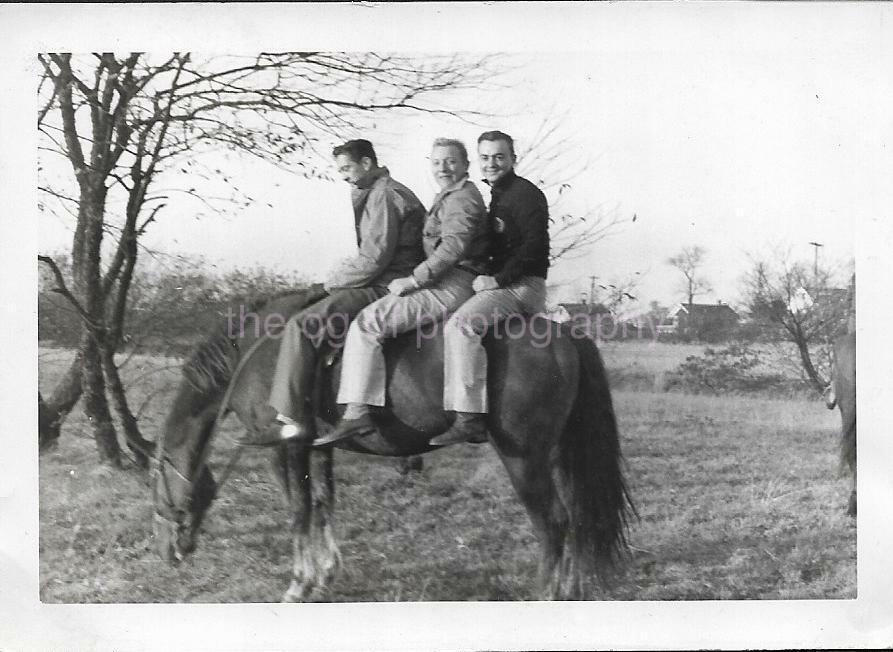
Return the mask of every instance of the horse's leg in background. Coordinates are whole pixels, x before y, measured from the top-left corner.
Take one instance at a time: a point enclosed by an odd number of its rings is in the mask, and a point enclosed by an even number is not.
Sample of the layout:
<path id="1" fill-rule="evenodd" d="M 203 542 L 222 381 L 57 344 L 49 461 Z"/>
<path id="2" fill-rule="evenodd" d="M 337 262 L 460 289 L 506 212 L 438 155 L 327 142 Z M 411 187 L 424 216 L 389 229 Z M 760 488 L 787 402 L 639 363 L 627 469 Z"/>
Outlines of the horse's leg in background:
<path id="1" fill-rule="evenodd" d="M 857 482 L 856 419 L 854 414 L 848 427 L 845 432 L 843 444 L 843 458 L 849 469 L 852 476 L 852 486 L 848 504 L 847 514 L 850 516 L 856 516 L 857 512 Z"/>
<path id="2" fill-rule="evenodd" d="M 273 453 L 270 460 L 272 474 L 282 492 L 282 496 L 285 508 L 290 510 L 291 502 L 291 490 L 289 482 L 287 448 L 284 446 L 277 446 L 273 448 Z"/>
<path id="3" fill-rule="evenodd" d="M 407 475 L 413 472 L 421 472 L 424 467 L 423 457 L 419 455 L 410 455 L 412 456 L 398 458 L 397 465 L 399 471 L 401 475 Z"/>

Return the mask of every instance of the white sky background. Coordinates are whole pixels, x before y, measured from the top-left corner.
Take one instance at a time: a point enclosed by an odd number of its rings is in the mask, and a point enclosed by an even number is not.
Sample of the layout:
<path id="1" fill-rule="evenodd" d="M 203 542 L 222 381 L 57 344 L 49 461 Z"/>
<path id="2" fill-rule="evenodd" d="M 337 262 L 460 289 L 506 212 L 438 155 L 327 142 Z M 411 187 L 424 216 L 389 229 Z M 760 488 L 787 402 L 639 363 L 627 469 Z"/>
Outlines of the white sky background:
<path id="1" fill-rule="evenodd" d="M 823 243 L 820 260 L 845 262 L 853 257 L 853 220 L 879 217 L 880 196 L 890 197 L 889 184 L 883 183 L 884 133 L 890 133 L 893 121 L 882 100 L 890 76 L 868 26 L 868 14 L 830 8 L 821 21 L 798 5 L 773 10 L 774 20 L 766 21 L 767 12 L 747 5 L 712 9 L 703 6 L 665 11 L 642 6 L 586 12 L 576 8 L 568 10 L 585 18 L 585 42 L 578 24 L 558 46 L 565 52 L 514 53 L 508 89 L 443 98 L 452 105 L 477 110 L 493 107 L 509 115 L 484 124 L 513 134 L 522 150 L 545 115 L 564 113 L 563 132 L 574 136 L 568 163 L 588 155 L 594 160 L 588 173 L 575 181 L 572 202 L 581 205 L 616 207 L 626 223 L 582 258 L 559 262 L 549 273 L 553 300 L 574 300 L 590 287 L 590 274 L 603 284 L 641 271 L 640 300 L 678 301 L 681 275 L 665 263 L 684 246 L 698 244 L 709 251 L 703 271 L 714 291 L 700 300 L 737 302 L 747 252 L 766 253 L 770 246 L 788 245 L 794 257 L 812 261 L 811 240 Z M 343 182 L 308 181 L 258 161 L 204 159 L 211 168 L 221 166 L 256 203 L 236 216 L 193 218 L 203 208 L 193 201 L 171 201 L 143 242 L 152 249 L 204 257 L 221 267 L 262 265 L 320 280 L 335 262 L 355 249 L 348 188 Z M 377 145 L 380 159 L 428 205 L 436 190 L 425 159 L 435 136 L 459 136 L 472 148 L 482 127 L 432 116 L 383 114 L 367 137 Z M 46 214 L 40 218 L 40 247 L 47 251 L 69 248 L 72 220 Z M 486 191 L 474 162 L 471 176 Z M 469 46 L 496 50 L 487 40 Z"/>
<path id="2" fill-rule="evenodd" d="M 890 252 L 893 246 L 890 138 L 893 112 L 893 6 L 887 3 L 647 3 L 345 6 L 327 5 L 0 5 L 0 178 L 1 292 L 8 317 L 0 334 L 0 346 L 6 355 L 1 396 L 3 460 L 15 460 L 0 475 L 0 647 L 25 650 L 62 649 L 397 649 L 788 648 L 884 646 L 893 638 L 890 541 L 893 452 L 889 413 L 893 351 L 888 342 Z M 744 251 L 787 241 L 809 261 L 808 240 L 824 241 L 828 259 L 855 254 L 859 273 L 859 598 L 851 601 L 736 601 L 538 604 L 48 605 L 39 604 L 37 451 L 33 445 L 36 342 L 36 252 L 64 242 L 36 211 L 35 52 L 131 49 L 165 52 L 186 46 L 196 51 L 248 53 L 292 49 L 515 52 L 534 58 L 525 82 L 536 90 L 516 99 L 529 124 L 520 119 L 498 125 L 524 139 L 535 112 L 556 102 L 572 112 L 567 124 L 596 156 L 590 199 L 640 216 L 636 223 L 592 251 L 591 260 L 555 270 L 554 279 L 649 270 L 640 296 L 670 301 L 676 276 L 662 261 L 685 244 L 699 243 L 711 250 L 707 272 L 720 298 L 733 298 Z M 309 260 L 320 270 L 351 249 L 350 207 L 344 184 L 302 189 L 289 180 L 277 194 L 271 184 L 282 179 L 265 168 L 245 173 L 246 189 L 277 207 L 230 220 L 192 222 L 187 211 L 168 214 L 153 233 L 151 243 L 246 266 L 257 263 L 298 266 Z M 382 159 L 427 202 L 434 192 L 424 162 L 429 142 L 441 129 L 405 128 L 414 141 L 380 147 Z M 456 129 L 451 132 L 471 143 L 478 129 Z"/>

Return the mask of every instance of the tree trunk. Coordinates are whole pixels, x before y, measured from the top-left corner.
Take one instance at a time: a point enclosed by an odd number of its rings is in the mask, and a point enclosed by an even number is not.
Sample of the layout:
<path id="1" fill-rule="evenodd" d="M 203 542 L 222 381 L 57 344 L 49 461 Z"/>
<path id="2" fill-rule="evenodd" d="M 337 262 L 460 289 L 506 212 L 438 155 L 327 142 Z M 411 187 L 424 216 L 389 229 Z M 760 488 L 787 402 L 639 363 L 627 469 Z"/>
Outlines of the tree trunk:
<path id="1" fill-rule="evenodd" d="M 83 340 L 80 348 L 68 369 L 54 388 L 49 398 L 45 401 L 41 398 L 39 402 L 39 412 L 41 416 L 39 420 L 38 441 L 40 450 L 45 450 L 56 444 L 60 436 L 61 427 L 70 412 L 78 402 L 82 393 L 82 356 Z"/>
<path id="2" fill-rule="evenodd" d="M 136 421 L 129 407 L 124 388 L 114 361 L 114 352 L 110 346 L 104 346 L 101 351 L 102 365 L 116 411 L 121 421 L 128 446 L 133 453 L 135 462 L 139 467 L 144 469 L 148 468 L 148 462 L 152 455 L 153 444 L 145 440 L 142 436 Z"/>
<path id="3" fill-rule="evenodd" d="M 114 359 L 114 355 L 123 333 L 127 301 L 137 257 L 137 240 L 135 232 L 138 207 L 141 203 L 140 189 L 145 187 L 140 181 L 139 167 L 134 166 L 133 171 L 135 190 L 131 192 L 126 223 L 120 238 L 118 248 L 119 256 L 115 258 L 121 261 L 117 286 L 111 297 L 112 303 L 108 314 L 109 330 L 101 350 L 103 368 L 113 403 L 122 425 L 128 446 L 133 453 L 135 462 L 141 468 L 148 469 L 148 462 L 152 455 L 153 445 L 142 437 L 136 420 L 129 407 L 124 387 Z M 114 286 L 108 285 L 104 295 L 108 298 Z"/>
<path id="4" fill-rule="evenodd" d="M 811 384 L 819 394 L 823 393 L 827 385 L 820 377 L 812 362 L 806 339 L 801 333 L 795 339 L 796 343 L 803 367 L 809 379 Z"/>
<path id="5" fill-rule="evenodd" d="M 105 385 L 99 349 L 95 340 L 91 337 L 86 343 L 83 353 L 83 376 L 84 412 L 92 426 L 95 439 L 101 462 L 117 467 L 121 467 L 121 451 L 117 438 L 115 429 L 109 409 L 105 391 Z"/>

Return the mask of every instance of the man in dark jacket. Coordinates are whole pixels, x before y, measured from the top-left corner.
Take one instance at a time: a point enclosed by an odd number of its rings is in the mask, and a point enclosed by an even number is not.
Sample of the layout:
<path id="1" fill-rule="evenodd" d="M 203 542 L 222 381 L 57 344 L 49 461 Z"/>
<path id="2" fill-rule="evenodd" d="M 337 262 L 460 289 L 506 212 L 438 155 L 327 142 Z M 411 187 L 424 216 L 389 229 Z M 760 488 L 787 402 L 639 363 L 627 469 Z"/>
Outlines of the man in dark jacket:
<path id="1" fill-rule="evenodd" d="M 352 140 L 333 149 L 333 154 L 339 174 L 351 187 L 358 250 L 356 254 L 345 261 L 330 275 L 325 284 L 328 296 L 311 305 L 289 319 L 284 330 L 268 403 L 277 414 L 258 440 L 246 442 L 255 445 L 273 445 L 287 439 L 312 439 L 314 435 L 313 413 L 311 400 L 319 351 L 323 347 L 340 346 L 347 334 L 349 324 L 364 307 L 386 295 L 390 283 L 411 273 L 424 257 L 422 245 L 422 229 L 426 213 L 425 208 L 410 189 L 391 178 L 386 167 L 379 166 L 372 144 L 367 140 Z"/>
<path id="2" fill-rule="evenodd" d="M 456 419 L 451 429 L 431 440 L 432 446 L 464 442 L 482 443 L 487 440 L 486 414 L 488 410 L 487 381 L 487 356 L 481 341 L 486 329 L 513 314 L 538 312 L 544 309 L 546 276 L 549 263 L 548 205 L 544 195 L 534 184 L 514 173 L 516 159 L 513 139 L 503 132 L 492 131 L 481 134 L 477 142 L 482 176 L 491 189 L 491 200 L 488 213 L 491 231 L 491 274 L 478 276 L 472 285 L 476 293 L 449 319 L 444 328 L 445 384 L 444 409 L 456 411 Z"/>

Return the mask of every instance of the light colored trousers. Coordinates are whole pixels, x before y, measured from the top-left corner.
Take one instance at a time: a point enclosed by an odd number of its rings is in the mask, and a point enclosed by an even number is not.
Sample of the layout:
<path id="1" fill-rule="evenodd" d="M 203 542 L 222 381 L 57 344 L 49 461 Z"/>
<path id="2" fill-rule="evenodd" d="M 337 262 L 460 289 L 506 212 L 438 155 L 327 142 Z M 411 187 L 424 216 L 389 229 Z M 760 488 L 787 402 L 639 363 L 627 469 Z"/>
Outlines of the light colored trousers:
<path id="1" fill-rule="evenodd" d="M 281 335 L 282 339 L 272 382 L 269 403 L 279 414 L 292 418 L 298 417 L 297 408 L 313 389 L 305 380 L 315 381 L 315 364 L 313 369 L 305 369 L 308 358 L 315 363 L 318 353 L 310 357 L 304 347 L 312 347 L 318 351 L 323 347 L 340 348 L 344 343 L 349 324 L 364 307 L 387 294 L 386 288 L 378 286 L 370 286 L 361 288 L 334 289 L 328 296 L 305 308 L 289 319 Z"/>
<path id="2" fill-rule="evenodd" d="M 512 285 L 502 288 L 480 292 L 462 305 L 444 325 L 444 409 L 472 413 L 486 413 L 488 409 L 487 380 L 487 355 L 482 343 L 482 338 L 488 328 L 514 314 L 526 313 L 533 314 L 544 310 L 545 298 L 545 279 L 532 276 L 524 276 Z"/>
<path id="3" fill-rule="evenodd" d="M 352 323 L 348 332 L 342 362 L 341 379 L 337 400 L 339 404 L 350 403 L 384 406 L 386 395 L 386 369 L 382 346 L 385 339 L 433 323 L 442 321 L 474 295 L 472 285 L 475 275 L 462 269 L 454 268 L 437 281 L 436 286 L 415 291 L 404 296 L 389 294 L 364 308 Z"/>

